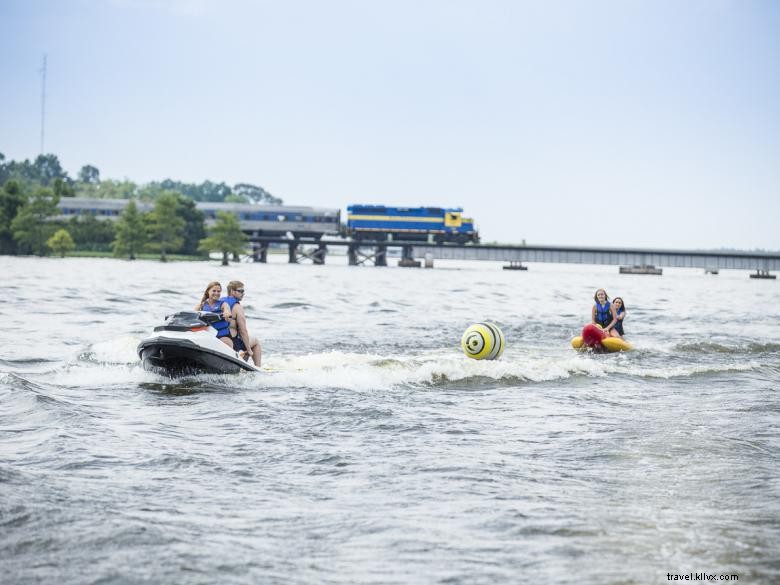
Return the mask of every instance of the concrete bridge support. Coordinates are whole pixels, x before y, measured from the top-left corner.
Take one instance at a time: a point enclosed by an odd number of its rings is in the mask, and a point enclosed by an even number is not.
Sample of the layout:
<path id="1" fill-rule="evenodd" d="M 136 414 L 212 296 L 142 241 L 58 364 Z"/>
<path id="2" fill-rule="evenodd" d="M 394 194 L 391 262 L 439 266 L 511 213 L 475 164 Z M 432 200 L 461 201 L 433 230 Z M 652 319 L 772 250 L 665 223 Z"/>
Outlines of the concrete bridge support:
<path id="1" fill-rule="evenodd" d="M 421 267 L 421 262 L 414 259 L 413 253 L 413 249 L 411 245 L 403 245 L 402 248 L 402 257 L 399 261 L 398 266 L 401 267 Z"/>

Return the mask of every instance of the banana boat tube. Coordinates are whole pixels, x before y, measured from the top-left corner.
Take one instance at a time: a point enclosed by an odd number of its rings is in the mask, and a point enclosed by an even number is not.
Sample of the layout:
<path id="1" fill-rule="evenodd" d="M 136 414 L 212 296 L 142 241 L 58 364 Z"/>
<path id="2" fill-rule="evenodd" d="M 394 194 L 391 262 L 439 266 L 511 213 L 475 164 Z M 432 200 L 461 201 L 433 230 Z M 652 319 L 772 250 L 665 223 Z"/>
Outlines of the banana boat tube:
<path id="1" fill-rule="evenodd" d="M 572 347 L 579 350 L 584 350 L 591 349 L 598 352 L 608 352 L 629 351 L 632 349 L 632 345 L 623 339 L 618 337 L 612 337 L 598 325 L 593 323 L 589 323 L 584 326 L 581 335 L 573 338 L 571 342 Z"/>

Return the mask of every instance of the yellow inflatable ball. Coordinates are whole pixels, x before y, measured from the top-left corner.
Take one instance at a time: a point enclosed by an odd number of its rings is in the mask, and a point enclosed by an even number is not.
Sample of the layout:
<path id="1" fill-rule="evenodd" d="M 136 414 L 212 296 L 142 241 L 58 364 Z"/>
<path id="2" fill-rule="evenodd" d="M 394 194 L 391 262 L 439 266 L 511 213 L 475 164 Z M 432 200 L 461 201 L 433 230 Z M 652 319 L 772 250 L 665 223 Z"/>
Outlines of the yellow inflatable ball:
<path id="1" fill-rule="evenodd" d="M 492 323 L 488 322 L 474 324 L 467 328 L 462 337 L 461 342 L 461 346 L 466 356 L 473 359 L 481 360 L 485 359 L 490 360 L 496 359 L 501 356 L 504 350 L 505 343 L 505 339 L 503 334 L 499 327 Z"/>

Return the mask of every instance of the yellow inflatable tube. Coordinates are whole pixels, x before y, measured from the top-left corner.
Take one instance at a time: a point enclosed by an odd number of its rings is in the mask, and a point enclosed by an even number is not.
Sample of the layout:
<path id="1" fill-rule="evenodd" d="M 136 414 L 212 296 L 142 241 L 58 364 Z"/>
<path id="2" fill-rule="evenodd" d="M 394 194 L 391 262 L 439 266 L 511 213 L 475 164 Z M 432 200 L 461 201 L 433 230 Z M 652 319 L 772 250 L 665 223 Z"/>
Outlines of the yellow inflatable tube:
<path id="1" fill-rule="evenodd" d="M 628 342 L 623 339 L 616 337 L 609 337 L 601 340 L 601 347 L 594 348 L 595 351 L 604 351 L 609 353 L 621 351 L 629 351 L 633 349 L 633 346 Z M 574 349 L 582 350 L 586 350 L 589 348 L 584 343 L 582 336 L 578 336 L 571 339 L 571 344 Z"/>

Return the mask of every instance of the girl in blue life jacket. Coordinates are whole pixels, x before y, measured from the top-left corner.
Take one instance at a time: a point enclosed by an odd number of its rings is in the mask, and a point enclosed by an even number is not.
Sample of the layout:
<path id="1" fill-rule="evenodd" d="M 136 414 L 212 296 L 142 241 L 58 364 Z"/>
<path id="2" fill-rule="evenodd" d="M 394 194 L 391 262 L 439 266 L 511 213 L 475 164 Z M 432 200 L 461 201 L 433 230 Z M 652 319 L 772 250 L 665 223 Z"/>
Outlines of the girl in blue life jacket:
<path id="1" fill-rule="evenodd" d="M 598 289 L 594 295 L 594 299 L 595 303 L 592 309 L 592 322 L 601 326 L 607 332 L 612 336 L 612 329 L 616 320 L 613 306 L 609 301 L 607 293 L 604 289 Z"/>
<path id="2" fill-rule="evenodd" d="M 220 302 L 222 288 L 220 283 L 216 281 L 212 281 L 207 286 L 199 303 L 195 308 L 196 311 L 204 311 L 222 314 L 223 319 L 212 324 L 217 331 L 217 338 L 228 346 L 233 350 L 233 344 L 231 340 L 229 326 L 231 313 L 227 303 Z"/>
<path id="3" fill-rule="evenodd" d="M 613 337 L 619 337 L 622 339 L 625 334 L 623 328 L 623 321 L 627 313 L 623 299 L 620 297 L 615 297 L 612 302 L 615 317 L 615 321 L 610 333 Z"/>

